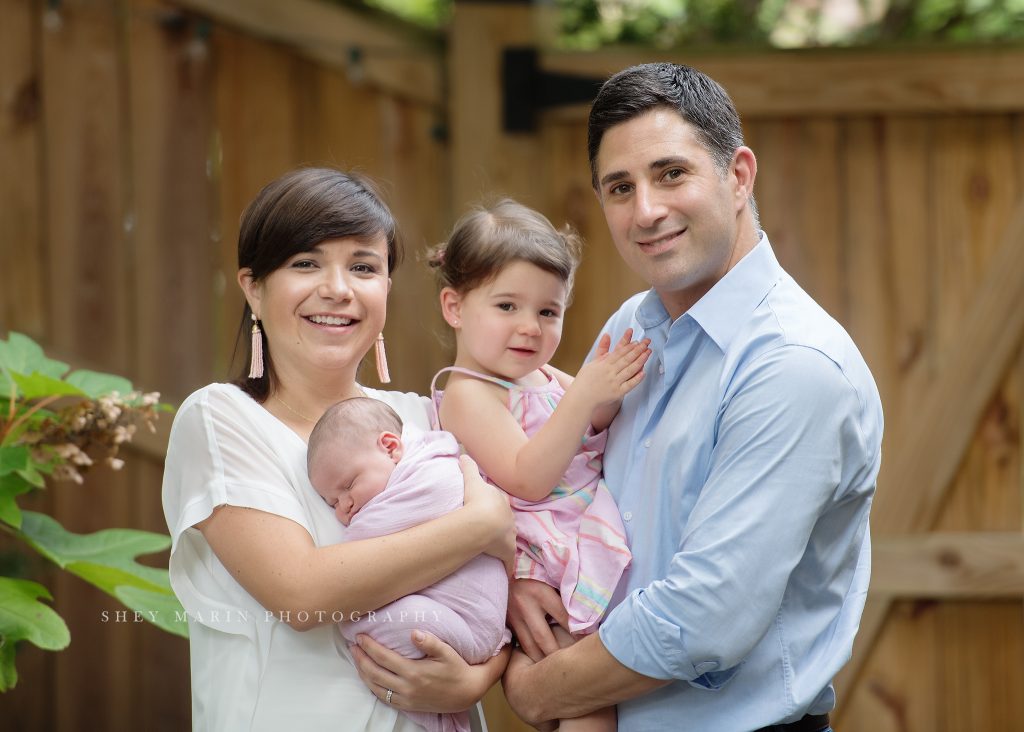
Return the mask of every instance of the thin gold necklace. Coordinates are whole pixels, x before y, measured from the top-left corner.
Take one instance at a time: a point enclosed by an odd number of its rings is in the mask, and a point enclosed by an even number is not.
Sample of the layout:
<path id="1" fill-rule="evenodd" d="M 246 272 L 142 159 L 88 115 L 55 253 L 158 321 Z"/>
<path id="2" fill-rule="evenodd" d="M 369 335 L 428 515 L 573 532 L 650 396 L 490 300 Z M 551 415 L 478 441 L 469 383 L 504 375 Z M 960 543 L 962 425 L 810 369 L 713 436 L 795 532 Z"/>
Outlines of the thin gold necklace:
<path id="1" fill-rule="evenodd" d="M 285 402 L 275 393 L 273 396 L 279 402 L 290 412 L 299 417 L 303 420 L 310 423 L 315 424 L 317 420 L 312 419 L 308 417 L 300 412 L 294 409 Z"/>

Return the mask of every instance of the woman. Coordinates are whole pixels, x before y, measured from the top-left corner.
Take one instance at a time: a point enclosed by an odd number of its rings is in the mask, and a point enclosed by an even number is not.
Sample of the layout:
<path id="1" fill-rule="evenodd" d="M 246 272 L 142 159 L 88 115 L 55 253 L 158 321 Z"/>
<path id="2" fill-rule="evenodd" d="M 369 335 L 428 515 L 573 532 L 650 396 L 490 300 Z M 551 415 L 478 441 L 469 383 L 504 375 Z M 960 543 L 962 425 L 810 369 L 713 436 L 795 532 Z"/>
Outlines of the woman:
<path id="1" fill-rule="evenodd" d="M 239 282 L 246 299 L 242 325 L 253 324 L 250 376 L 232 384 L 212 384 L 194 393 L 181 405 L 172 428 L 163 484 L 164 510 L 172 538 L 170 581 L 189 616 L 194 730 L 402 730 L 416 728 L 395 708 L 451 713 L 472 706 L 499 677 L 507 660 L 507 651 L 478 666 L 467 666 L 452 649 L 429 637 L 420 644 L 432 659 L 367 665 L 375 675 L 363 685 L 337 629 L 338 619 L 377 608 L 434 583 L 482 552 L 509 560 L 515 537 L 508 502 L 469 466 L 464 507 L 444 517 L 391 536 L 339 544 L 344 529 L 306 478 L 306 440 L 320 414 L 341 399 L 363 394 L 386 402 L 409 424 L 428 427 L 428 400 L 415 395 L 365 389 L 356 382 L 357 369 L 384 326 L 390 275 L 399 258 L 393 217 L 366 181 L 331 169 L 303 169 L 286 175 L 265 187 L 243 214 L 239 242 Z M 374 659 L 390 658 L 372 647 Z"/>

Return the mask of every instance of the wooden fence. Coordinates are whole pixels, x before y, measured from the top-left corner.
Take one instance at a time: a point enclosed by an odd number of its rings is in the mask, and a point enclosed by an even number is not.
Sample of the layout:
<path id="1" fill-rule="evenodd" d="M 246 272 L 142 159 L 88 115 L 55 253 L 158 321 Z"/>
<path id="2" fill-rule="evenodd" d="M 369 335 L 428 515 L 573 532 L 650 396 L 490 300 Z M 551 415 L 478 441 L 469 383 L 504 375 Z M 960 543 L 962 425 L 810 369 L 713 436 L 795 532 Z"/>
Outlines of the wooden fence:
<path id="1" fill-rule="evenodd" d="M 434 370 L 447 362 L 432 281 L 414 254 L 439 238 L 465 205 L 487 192 L 507 193 L 577 226 L 589 242 L 557 364 L 575 369 L 602 322 L 625 296 L 643 287 L 616 256 L 588 182 L 583 104 L 542 111 L 534 133 L 502 131 L 502 49 L 536 43 L 539 12 L 524 4 L 458 3 L 447 43 L 307 0 L 61 0 L 0 0 L 0 332 L 25 331 L 74 365 L 118 371 L 176 402 L 205 382 L 227 378 L 241 301 L 233 281 L 238 213 L 263 183 L 297 164 L 323 162 L 359 168 L 381 181 L 402 225 L 409 256 L 395 278 L 386 333 L 398 388 L 424 391 Z M 842 732 L 1013 729 L 1024 715 L 1024 557 L 1021 419 L 1024 403 L 1024 50 L 833 52 L 741 56 L 667 56 L 705 69 L 733 93 L 760 166 L 756 189 L 763 223 L 785 268 L 852 333 L 875 373 L 886 409 L 885 456 L 873 518 L 875 549 L 872 591 L 853 662 L 838 681 Z M 10 729 L 183 729 L 189 721 L 187 645 L 146 625 L 102 621 L 117 605 L 77 580 L 49 572 L 56 607 L 69 621 L 73 645 L 57 655 L 27 647 L 19 656 L 20 684 L 0 699 L 0 717 Z M 83 487 L 58 486 L 35 501 L 77 532 L 124 525 L 164 531 L 159 493 L 163 443 L 159 436 L 135 447 L 122 474 L 96 471 Z M 539 70 L 599 77 L 655 55 L 542 53 Z M 495 699 L 488 712 L 496 732 L 517 728 Z"/>

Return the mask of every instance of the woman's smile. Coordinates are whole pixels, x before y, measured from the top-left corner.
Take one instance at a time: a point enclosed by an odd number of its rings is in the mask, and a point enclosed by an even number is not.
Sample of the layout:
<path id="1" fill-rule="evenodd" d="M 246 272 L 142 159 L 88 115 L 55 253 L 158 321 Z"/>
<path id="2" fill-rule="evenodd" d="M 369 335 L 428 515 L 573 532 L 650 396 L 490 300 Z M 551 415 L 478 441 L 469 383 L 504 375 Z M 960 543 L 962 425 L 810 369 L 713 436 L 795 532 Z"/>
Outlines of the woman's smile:
<path id="1" fill-rule="evenodd" d="M 302 316 L 315 325 L 330 326 L 348 326 L 353 324 L 356 320 L 352 318 L 344 316 L 322 315 L 309 315 L 307 316 Z"/>

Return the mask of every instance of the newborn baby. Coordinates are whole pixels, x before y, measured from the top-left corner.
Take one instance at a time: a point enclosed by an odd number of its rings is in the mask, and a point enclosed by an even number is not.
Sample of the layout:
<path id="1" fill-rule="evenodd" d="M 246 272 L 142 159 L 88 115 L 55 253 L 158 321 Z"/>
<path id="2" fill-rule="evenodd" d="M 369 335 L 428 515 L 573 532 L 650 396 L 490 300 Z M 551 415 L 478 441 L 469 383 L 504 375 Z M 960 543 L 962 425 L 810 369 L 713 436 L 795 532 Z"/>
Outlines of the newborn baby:
<path id="1" fill-rule="evenodd" d="M 346 542 L 390 534 L 438 517 L 463 505 L 464 481 L 458 462 L 459 446 L 451 433 L 437 431 L 402 434 L 402 421 L 392 409 L 379 400 L 364 397 L 345 400 L 331 407 L 316 424 L 308 442 L 307 466 L 310 482 L 347 528 Z M 502 561 L 482 554 L 437 583 L 339 626 L 343 635 L 352 644 L 361 632 L 410 659 L 424 656 L 411 642 L 412 630 L 428 631 L 450 645 L 470 664 L 483 663 L 511 639 L 505 624 L 508 582 Z M 411 719 L 429 730 L 469 730 L 468 714 L 407 713 Z"/>

